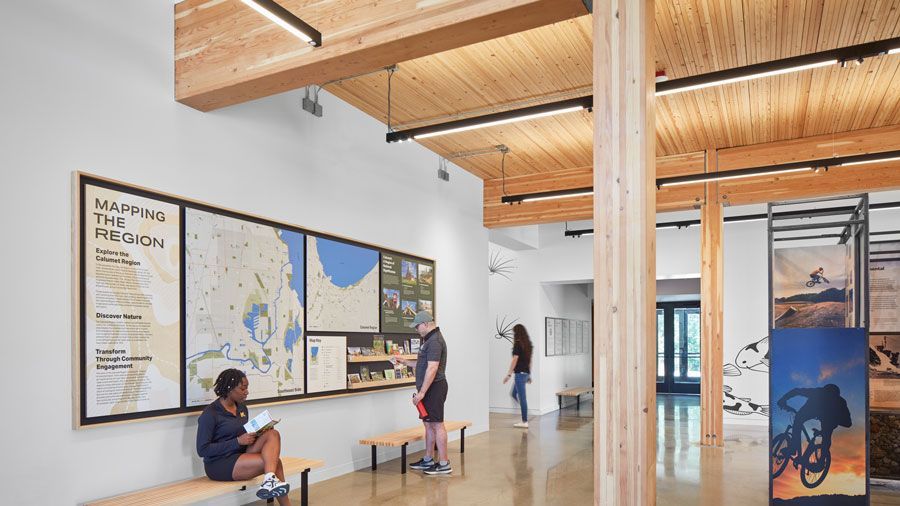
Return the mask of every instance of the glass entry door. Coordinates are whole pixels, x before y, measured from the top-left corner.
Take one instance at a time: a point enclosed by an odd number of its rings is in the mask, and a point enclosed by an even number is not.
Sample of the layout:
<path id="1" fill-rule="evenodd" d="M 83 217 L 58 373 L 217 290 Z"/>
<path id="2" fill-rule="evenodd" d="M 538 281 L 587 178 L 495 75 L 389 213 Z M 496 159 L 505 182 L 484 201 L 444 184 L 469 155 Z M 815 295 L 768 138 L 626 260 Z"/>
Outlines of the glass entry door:
<path id="1" fill-rule="evenodd" d="M 657 393 L 692 393 L 699 394 L 700 368 L 700 313 L 699 302 L 669 302 L 657 304 Z"/>

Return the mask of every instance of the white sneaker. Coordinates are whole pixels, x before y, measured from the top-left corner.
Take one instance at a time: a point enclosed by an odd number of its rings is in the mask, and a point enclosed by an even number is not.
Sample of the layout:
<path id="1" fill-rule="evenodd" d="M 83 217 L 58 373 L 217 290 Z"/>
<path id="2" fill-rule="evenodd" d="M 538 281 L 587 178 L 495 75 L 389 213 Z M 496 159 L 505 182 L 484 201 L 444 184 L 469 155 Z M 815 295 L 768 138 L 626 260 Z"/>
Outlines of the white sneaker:
<path id="1" fill-rule="evenodd" d="M 513 426 L 517 428 L 527 428 L 529 427 L 529 423 L 527 422 L 517 422 L 519 423 L 515 423 Z"/>
<path id="2" fill-rule="evenodd" d="M 273 472 L 265 476 L 256 494 L 259 499 L 268 499 L 287 495 L 290 489 L 289 483 L 281 482 Z"/>

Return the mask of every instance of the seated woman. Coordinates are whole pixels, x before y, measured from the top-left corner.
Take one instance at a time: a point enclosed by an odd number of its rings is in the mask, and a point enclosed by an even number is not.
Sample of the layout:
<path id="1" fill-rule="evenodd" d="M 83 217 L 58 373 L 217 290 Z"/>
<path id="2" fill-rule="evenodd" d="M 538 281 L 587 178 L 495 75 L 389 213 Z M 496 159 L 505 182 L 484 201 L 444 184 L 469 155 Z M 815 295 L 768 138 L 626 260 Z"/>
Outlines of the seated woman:
<path id="1" fill-rule="evenodd" d="M 291 501 L 287 496 L 290 485 L 284 481 L 284 473 L 280 455 L 280 433 L 273 428 L 258 436 L 254 433 L 247 433 L 244 428 L 249 418 L 245 402 L 248 396 L 248 379 L 242 371 L 228 368 L 220 373 L 214 385 L 214 391 L 218 398 L 206 407 L 198 419 L 197 451 L 204 461 L 205 472 L 210 479 L 220 481 L 248 480 L 265 472 L 265 477 L 256 494 L 261 500 L 277 497 L 280 505 L 289 506 Z"/>

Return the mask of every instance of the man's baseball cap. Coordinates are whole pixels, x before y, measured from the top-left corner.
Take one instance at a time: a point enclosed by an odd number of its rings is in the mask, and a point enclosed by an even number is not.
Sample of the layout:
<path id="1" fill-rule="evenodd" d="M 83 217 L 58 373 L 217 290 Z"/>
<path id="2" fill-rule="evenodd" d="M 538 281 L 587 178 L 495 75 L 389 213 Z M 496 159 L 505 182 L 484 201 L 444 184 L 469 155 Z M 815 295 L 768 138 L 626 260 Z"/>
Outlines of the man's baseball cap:
<path id="1" fill-rule="evenodd" d="M 410 323 L 410 328 L 416 328 L 420 324 L 427 323 L 435 321 L 433 317 L 428 311 L 423 310 L 418 312 L 415 316 L 411 324 Z"/>

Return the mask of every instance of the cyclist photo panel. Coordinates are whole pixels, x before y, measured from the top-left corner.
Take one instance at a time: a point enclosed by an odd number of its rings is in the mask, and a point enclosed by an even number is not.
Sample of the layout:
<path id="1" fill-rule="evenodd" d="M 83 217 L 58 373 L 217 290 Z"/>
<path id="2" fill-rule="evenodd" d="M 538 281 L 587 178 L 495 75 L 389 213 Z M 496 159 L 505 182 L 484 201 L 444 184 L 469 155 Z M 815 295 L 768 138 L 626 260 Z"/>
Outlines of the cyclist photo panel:
<path id="1" fill-rule="evenodd" d="M 847 245 L 824 246 L 774 249 L 772 279 L 774 328 L 846 327 L 848 319 L 847 286 L 848 286 L 847 259 L 849 252 Z"/>
<path id="2" fill-rule="evenodd" d="M 819 329 L 774 329 L 771 338 L 771 361 L 770 390 L 772 404 L 770 422 L 771 505 L 851 506 L 868 504 L 867 455 L 867 367 L 868 347 L 865 328 Z"/>

